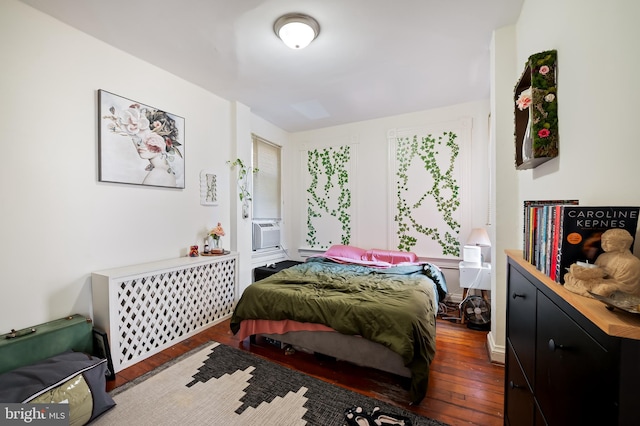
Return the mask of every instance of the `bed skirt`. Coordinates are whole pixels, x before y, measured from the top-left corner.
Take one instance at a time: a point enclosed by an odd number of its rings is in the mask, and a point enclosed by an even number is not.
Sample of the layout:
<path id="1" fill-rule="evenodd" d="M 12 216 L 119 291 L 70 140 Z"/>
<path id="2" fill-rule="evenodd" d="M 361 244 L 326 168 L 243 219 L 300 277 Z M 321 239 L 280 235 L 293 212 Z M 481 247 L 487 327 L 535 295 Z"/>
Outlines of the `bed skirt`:
<path id="1" fill-rule="evenodd" d="M 259 335 L 293 346 L 297 350 L 312 353 L 317 353 L 335 358 L 342 361 L 346 361 L 360 366 L 372 368 L 404 377 L 411 377 L 411 371 L 405 366 L 401 356 L 383 345 L 366 339 L 360 336 L 342 334 L 326 326 L 320 324 L 302 323 L 289 320 L 279 321 L 253 320 L 246 320 L 241 323 L 239 336 L 242 340 L 248 336 Z"/>

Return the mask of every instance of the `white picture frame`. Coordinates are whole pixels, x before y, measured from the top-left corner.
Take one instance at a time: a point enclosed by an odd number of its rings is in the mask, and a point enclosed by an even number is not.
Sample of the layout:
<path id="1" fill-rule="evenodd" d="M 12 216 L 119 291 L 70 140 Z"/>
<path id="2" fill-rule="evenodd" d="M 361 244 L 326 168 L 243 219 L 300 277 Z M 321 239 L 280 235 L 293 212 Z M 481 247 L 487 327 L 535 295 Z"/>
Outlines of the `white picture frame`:
<path id="1" fill-rule="evenodd" d="M 218 177 L 216 173 L 212 170 L 203 169 L 200 173 L 200 204 L 207 206 L 214 206 L 218 205 Z"/>

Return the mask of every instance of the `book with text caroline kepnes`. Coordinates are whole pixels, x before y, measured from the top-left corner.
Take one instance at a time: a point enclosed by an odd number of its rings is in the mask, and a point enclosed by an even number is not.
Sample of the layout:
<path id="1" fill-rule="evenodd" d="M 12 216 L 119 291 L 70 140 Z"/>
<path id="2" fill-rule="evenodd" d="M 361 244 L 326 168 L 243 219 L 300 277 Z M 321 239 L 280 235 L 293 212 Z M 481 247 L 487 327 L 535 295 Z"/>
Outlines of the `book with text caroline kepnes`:
<path id="1" fill-rule="evenodd" d="M 557 258 L 557 266 L 556 281 L 564 284 L 564 276 L 572 264 L 578 261 L 594 263 L 598 256 L 603 252 L 600 243 L 602 233 L 609 229 L 620 228 L 627 230 L 635 240 L 640 212 L 640 207 L 618 206 L 567 206 L 561 206 L 561 219 Z M 630 249 L 633 253 L 633 244 Z"/>

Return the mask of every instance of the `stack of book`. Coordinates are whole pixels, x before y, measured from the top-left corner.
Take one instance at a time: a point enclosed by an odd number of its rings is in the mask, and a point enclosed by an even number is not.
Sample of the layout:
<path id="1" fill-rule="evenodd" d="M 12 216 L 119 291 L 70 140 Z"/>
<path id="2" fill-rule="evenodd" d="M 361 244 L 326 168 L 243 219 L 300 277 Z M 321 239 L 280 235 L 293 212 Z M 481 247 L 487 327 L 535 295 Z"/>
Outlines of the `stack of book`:
<path id="1" fill-rule="evenodd" d="M 572 264 L 579 261 L 593 263 L 603 251 L 600 245 L 600 237 L 607 229 L 618 228 L 626 229 L 635 239 L 637 229 L 640 207 L 616 206 L 580 206 L 578 200 L 537 200 L 524 202 L 524 258 L 539 270 L 556 282 L 564 283 L 564 276 Z"/>

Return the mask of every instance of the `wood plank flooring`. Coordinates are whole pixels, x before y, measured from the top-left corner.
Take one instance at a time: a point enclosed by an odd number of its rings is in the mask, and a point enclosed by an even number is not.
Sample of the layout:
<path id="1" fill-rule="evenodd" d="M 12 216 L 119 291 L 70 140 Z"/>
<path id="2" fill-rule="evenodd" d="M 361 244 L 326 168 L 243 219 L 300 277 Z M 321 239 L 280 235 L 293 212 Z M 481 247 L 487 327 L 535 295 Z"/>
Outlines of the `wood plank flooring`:
<path id="1" fill-rule="evenodd" d="M 256 343 L 251 345 L 248 338 L 240 342 L 229 330 L 228 319 L 117 374 L 116 380 L 107 382 L 107 390 L 111 390 L 202 344 L 212 340 L 248 351 L 278 363 L 334 384 L 406 409 L 421 415 L 442 421 L 451 425 L 480 425 L 484 426 L 503 425 L 504 366 L 490 362 L 486 346 L 486 332 L 471 330 L 465 326 L 438 319 L 437 324 L 436 355 L 431 367 L 428 394 L 420 404 L 413 406 L 408 405 L 407 392 L 403 385 L 407 381 L 396 376 L 338 361 L 321 359 L 303 352 L 298 352 L 288 355 L 284 351 L 259 338 Z"/>

